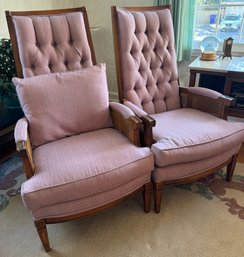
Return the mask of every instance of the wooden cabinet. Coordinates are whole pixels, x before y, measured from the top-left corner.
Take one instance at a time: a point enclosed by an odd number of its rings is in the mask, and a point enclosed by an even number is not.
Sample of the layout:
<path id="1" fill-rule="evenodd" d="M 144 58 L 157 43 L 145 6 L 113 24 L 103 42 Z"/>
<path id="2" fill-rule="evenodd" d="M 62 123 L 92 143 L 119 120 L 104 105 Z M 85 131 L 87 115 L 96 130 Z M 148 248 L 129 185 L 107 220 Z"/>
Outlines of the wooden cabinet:
<path id="1" fill-rule="evenodd" d="M 219 58 L 215 61 L 203 61 L 198 58 L 192 62 L 189 66 L 190 70 L 190 77 L 189 86 L 191 87 L 196 86 L 196 82 L 197 74 L 199 74 L 198 86 L 209 88 L 224 94 L 228 96 L 231 96 L 236 99 L 235 106 L 229 109 L 228 115 L 233 116 L 244 118 L 244 57 L 233 57 L 233 59 L 227 58 L 223 60 Z"/>

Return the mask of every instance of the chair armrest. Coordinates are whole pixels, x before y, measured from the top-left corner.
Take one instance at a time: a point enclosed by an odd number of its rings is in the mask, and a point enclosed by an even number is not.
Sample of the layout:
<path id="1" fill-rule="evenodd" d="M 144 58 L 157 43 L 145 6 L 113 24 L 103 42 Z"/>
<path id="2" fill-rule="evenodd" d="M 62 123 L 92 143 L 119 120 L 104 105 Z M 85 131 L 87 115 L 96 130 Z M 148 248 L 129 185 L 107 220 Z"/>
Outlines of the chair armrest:
<path id="1" fill-rule="evenodd" d="M 14 136 L 16 145 L 16 149 L 20 154 L 22 160 L 26 175 L 27 179 L 28 179 L 34 175 L 34 165 L 32 152 L 32 148 L 28 133 L 28 122 L 26 118 L 23 118 L 17 121 L 14 132 Z"/>
<path id="2" fill-rule="evenodd" d="M 150 147 L 154 142 L 152 128 L 156 125 L 156 121 L 151 117 L 143 110 L 139 108 L 139 107 L 127 100 L 124 100 L 124 105 L 125 105 L 129 108 L 142 120 L 143 126 L 143 145 Z"/>
<path id="3" fill-rule="evenodd" d="M 147 116 L 148 115 L 145 111 L 141 109 L 137 106 L 131 102 L 127 100 L 125 100 L 124 99 L 123 104 L 133 111 L 136 115 L 137 116 L 140 118 L 144 116 Z"/>
<path id="4" fill-rule="evenodd" d="M 142 128 L 142 121 L 137 117 L 135 115 L 130 109 L 123 105 L 119 103 L 115 102 L 110 102 L 110 111 L 112 118 L 114 126 L 114 127 L 127 137 L 132 143 L 138 146 L 140 146 L 140 131 Z"/>
<path id="5" fill-rule="evenodd" d="M 180 93 L 183 105 L 183 107 L 185 107 L 197 109 L 204 112 L 207 112 L 216 116 L 223 119 L 227 119 L 227 113 L 228 107 L 229 107 L 234 104 L 234 99 L 230 97 L 228 97 L 222 94 L 210 89 L 197 87 L 192 87 L 186 88 L 180 87 Z"/>

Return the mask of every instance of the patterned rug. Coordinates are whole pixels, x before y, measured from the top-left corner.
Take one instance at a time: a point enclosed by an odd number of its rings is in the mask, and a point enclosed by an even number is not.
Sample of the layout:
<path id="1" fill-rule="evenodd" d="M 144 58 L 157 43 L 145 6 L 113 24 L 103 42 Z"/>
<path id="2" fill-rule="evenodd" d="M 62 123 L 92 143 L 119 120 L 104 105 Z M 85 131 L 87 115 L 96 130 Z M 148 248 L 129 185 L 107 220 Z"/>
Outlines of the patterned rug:
<path id="1" fill-rule="evenodd" d="M 186 190 L 191 191 L 200 195 L 208 200 L 212 200 L 217 197 L 221 201 L 223 201 L 228 208 L 229 213 L 233 215 L 237 215 L 239 218 L 244 220 L 244 206 L 241 206 L 241 202 L 243 203 L 244 198 L 240 199 L 235 199 L 233 195 L 234 194 L 230 194 L 230 196 L 226 196 L 228 189 L 237 190 L 244 193 L 244 175 L 234 175 L 231 182 L 228 182 L 225 180 L 226 176 L 225 172 L 223 170 L 219 170 L 219 171 L 206 177 L 196 181 L 181 185 L 177 185 L 177 187 Z M 244 171 L 241 173 L 244 174 Z"/>
<path id="2" fill-rule="evenodd" d="M 20 194 L 20 188 L 22 183 L 26 180 L 21 161 L 19 157 L 15 154 L 10 157 L 4 161 L 0 163 L 0 212 L 8 206 L 10 202 L 10 199 L 14 197 L 19 194 Z"/>
<path id="3" fill-rule="evenodd" d="M 212 200 L 216 198 L 223 202 L 227 207 L 230 214 L 235 215 L 240 218 L 244 220 L 244 212 L 243 199 L 237 199 L 233 192 L 236 190 L 244 193 L 244 165 L 238 164 L 236 169 L 238 174 L 233 176 L 232 182 L 227 182 L 225 179 L 225 172 L 221 170 L 197 181 L 196 181 L 181 185 L 178 185 L 175 187 L 185 190 L 198 194 L 208 200 Z M 22 183 L 26 180 L 22 166 L 21 160 L 18 156 L 14 154 L 5 161 L 0 163 L 0 212 L 6 208 L 10 203 L 12 198 L 19 194 L 20 194 L 20 188 Z M 229 192 L 227 197 L 227 191 Z"/>

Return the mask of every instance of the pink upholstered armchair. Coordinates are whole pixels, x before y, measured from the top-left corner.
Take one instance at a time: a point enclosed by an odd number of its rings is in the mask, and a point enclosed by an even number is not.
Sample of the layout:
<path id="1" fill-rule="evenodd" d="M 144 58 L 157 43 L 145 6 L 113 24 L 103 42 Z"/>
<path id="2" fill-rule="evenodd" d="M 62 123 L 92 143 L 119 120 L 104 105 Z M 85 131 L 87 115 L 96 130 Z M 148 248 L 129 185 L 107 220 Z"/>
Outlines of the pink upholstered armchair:
<path id="1" fill-rule="evenodd" d="M 162 190 L 164 185 L 182 183 L 205 176 L 227 165 L 227 180 L 230 181 L 235 167 L 237 157 L 241 144 L 244 140 L 244 124 L 232 123 L 225 121 L 227 108 L 231 105 L 232 99 L 211 90 L 202 88 L 180 88 L 179 84 L 175 49 L 174 34 L 170 6 L 161 6 L 159 7 L 132 7 L 120 8 L 112 7 L 112 14 L 115 50 L 119 97 L 121 103 L 128 107 L 143 121 L 144 129 L 144 144 L 151 147 L 155 157 L 155 168 L 152 176 L 155 190 L 155 212 L 160 212 Z"/>
<path id="2" fill-rule="evenodd" d="M 19 78 L 13 79 L 25 117 L 19 120 L 15 129 L 15 138 L 17 149 L 21 155 L 28 180 L 21 186 L 21 194 L 25 205 L 32 213 L 39 236 L 46 251 L 50 250 L 46 224 L 66 221 L 89 215 L 113 206 L 141 191 L 144 193 L 144 212 L 150 212 L 151 184 L 151 174 L 154 164 L 153 155 L 148 147 L 139 147 L 139 133 L 142 123 L 129 108 L 118 103 L 109 103 L 106 75 L 106 68 L 104 64 L 97 65 L 91 39 L 86 11 L 85 7 L 73 9 L 46 11 L 20 12 L 6 12 L 17 70 Z"/>

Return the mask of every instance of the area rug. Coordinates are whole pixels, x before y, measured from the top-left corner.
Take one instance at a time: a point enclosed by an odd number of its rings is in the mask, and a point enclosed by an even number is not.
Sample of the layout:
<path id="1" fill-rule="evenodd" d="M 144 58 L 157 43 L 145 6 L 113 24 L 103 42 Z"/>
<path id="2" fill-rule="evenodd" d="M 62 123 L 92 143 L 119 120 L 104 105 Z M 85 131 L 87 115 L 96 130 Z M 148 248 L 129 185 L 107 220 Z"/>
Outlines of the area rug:
<path id="1" fill-rule="evenodd" d="M 0 163 L 0 212 L 8 206 L 10 202 L 10 198 L 15 197 L 15 196 L 20 194 L 20 190 L 21 184 L 25 181 L 25 177 L 20 158 L 15 154 L 14 154 L 8 158 Z"/>
<path id="2" fill-rule="evenodd" d="M 10 159 L 1 164 L 1 182 L 8 181 L 9 185 L 1 189 L 1 194 L 6 200 L 0 213 L 0 257 L 15 257 L 19 256 L 32 257 L 44 256 L 67 257 L 165 257 L 241 257 L 244 250 L 243 236 L 244 232 L 244 164 L 238 163 L 232 183 L 225 182 L 225 170 L 219 171 L 215 174 L 201 180 L 178 186 L 167 186 L 164 190 L 162 206 L 160 214 L 154 214 L 153 208 L 149 214 L 144 214 L 142 206 L 142 199 L 141 195 L 124 203 L 119 206 L 93 216 L 70 222 L 52 225 L 48 225 L 50 243 L 53 250 L 48 254 L 44 252 L 35 229 L 31 215 L 23 205 L 19 193 L 20 182 L 25 180 L 19 158 L 13 155 Z M 12 172 L 6 167 L 12 167 Z"/>
<path id="3" fill-rule="evenodd" d="M 212 199 L 217 198 L 224 203 L 228 208 L 229 213 L 233 215 L 237 215 L 239 218 L 244 220 L 244 204 L 242 207 L 241 205 L 244 198 L 244 171 L 239 175 L 234 175 L 232 181 L 228 183 L 225 179 L 227 174 L 223 170 L 219 170 L 219 171 L 197 181 L 177 186 L 178 187 L 196 193 L 205 198 L 209 200 L 214 200 Z M 236 190 L 242 192 L 243 198 L 241 199 L 235 199 L 233 194 L 227 195 L 227 188 L 234 191 Z"/>

